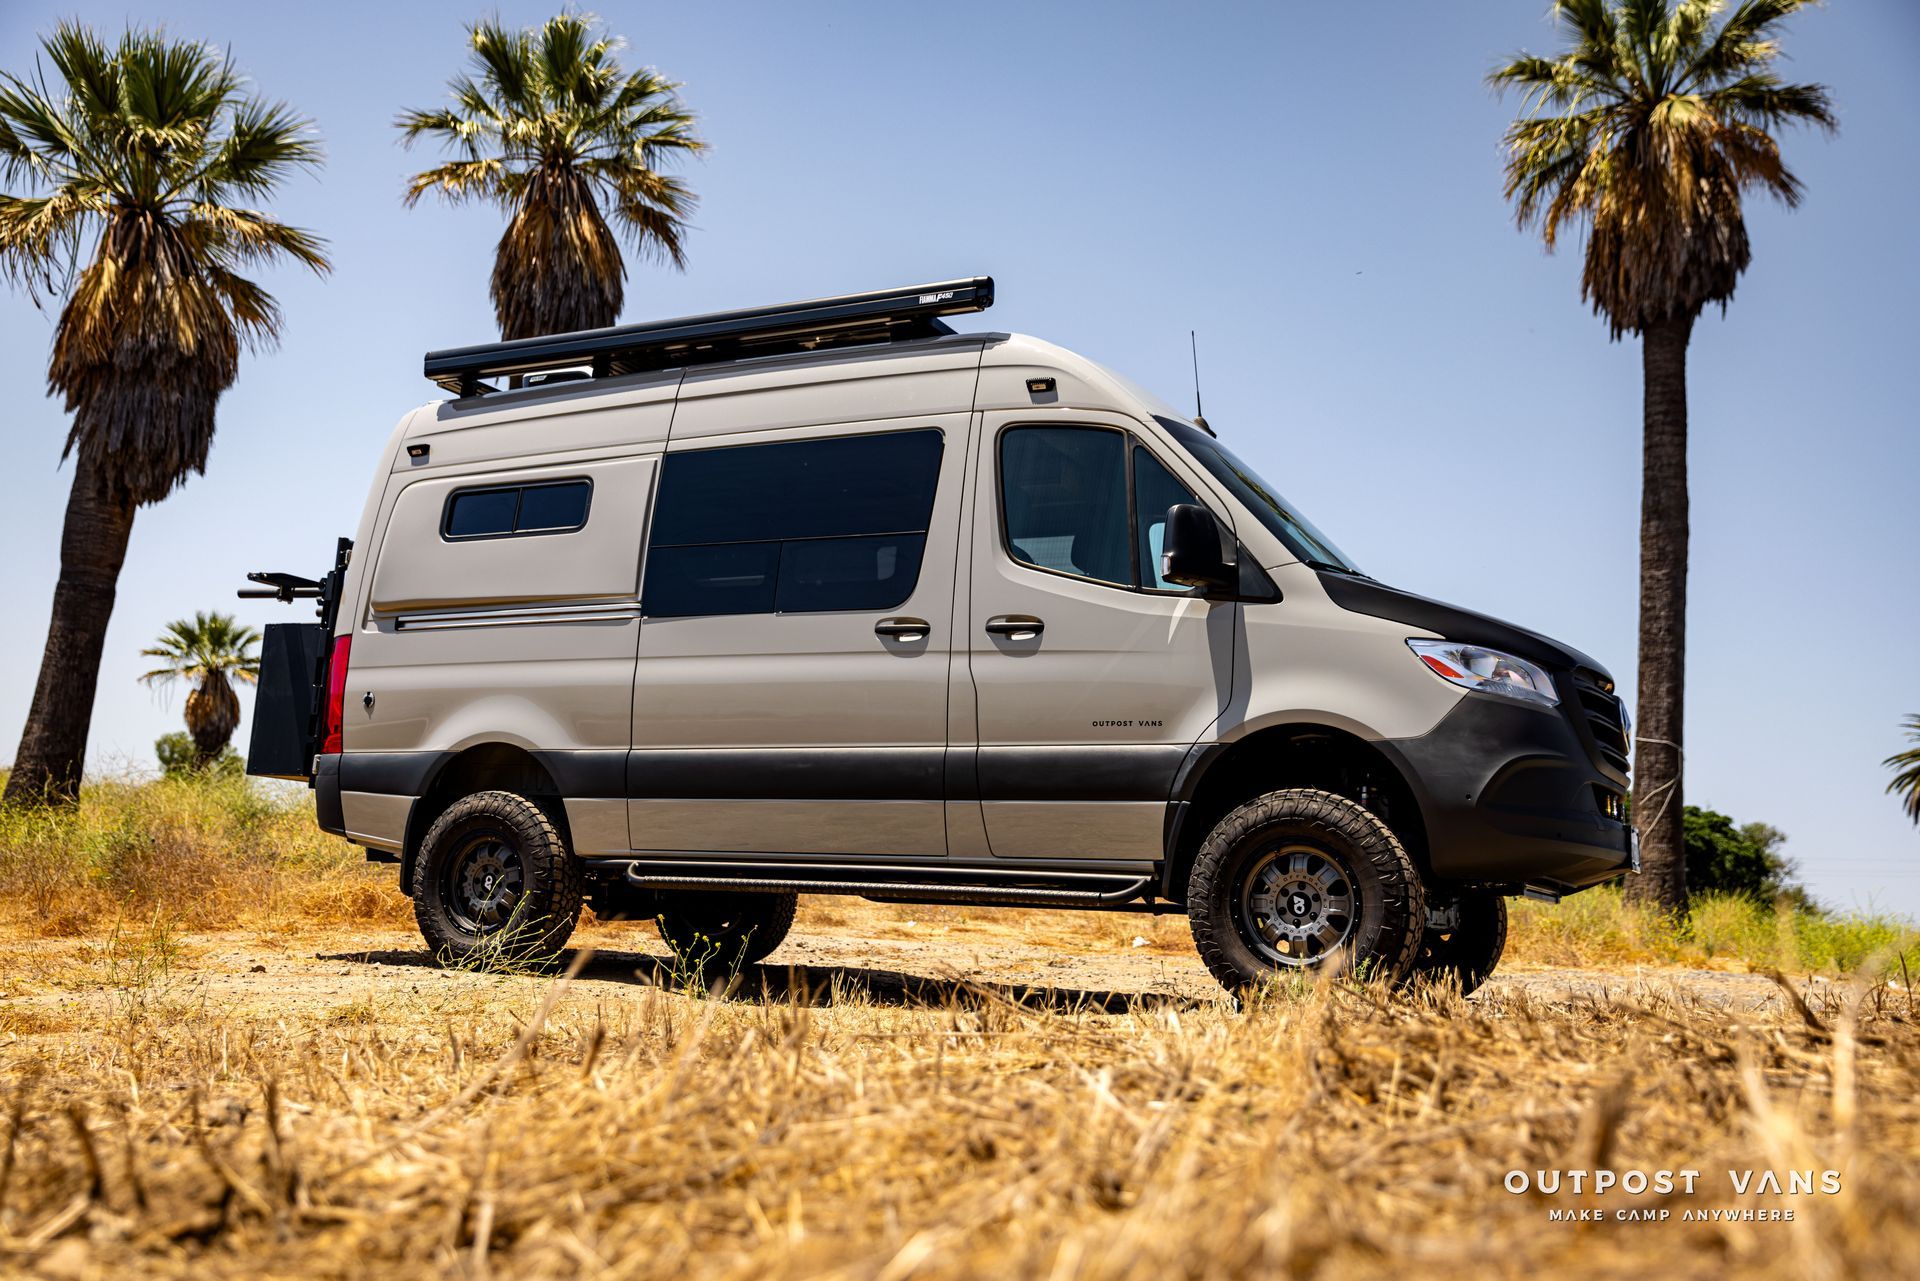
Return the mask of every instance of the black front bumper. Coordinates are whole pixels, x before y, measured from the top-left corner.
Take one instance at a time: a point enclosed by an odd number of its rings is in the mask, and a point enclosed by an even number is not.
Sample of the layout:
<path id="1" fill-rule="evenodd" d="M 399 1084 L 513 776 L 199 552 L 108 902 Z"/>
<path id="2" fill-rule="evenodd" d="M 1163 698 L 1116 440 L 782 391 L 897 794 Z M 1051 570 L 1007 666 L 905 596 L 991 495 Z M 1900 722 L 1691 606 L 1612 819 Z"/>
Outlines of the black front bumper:
<path id="1" fill-rule="evenodd" d="M 1629 824 L 1605 812 L 1609 801 L 1626 793 L 1626 775 L 1604 764 L 1563 707 L 1536 707 L 1495 696 L 1469 693 L 1427 735 L 1376 743 L 1395 761 L 1415 794 L 1423 818 L 1431 869 L 1437 880 L 1571 891 L 1610 880 L 1632 867 L 1633 839 Z"/>

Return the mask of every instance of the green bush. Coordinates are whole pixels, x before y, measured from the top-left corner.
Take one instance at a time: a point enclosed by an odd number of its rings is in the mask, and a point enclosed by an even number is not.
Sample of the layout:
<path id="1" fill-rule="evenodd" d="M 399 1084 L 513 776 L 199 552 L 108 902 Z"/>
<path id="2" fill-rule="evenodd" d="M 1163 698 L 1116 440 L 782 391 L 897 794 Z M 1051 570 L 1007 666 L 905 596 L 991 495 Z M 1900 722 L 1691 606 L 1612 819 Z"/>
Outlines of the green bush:
<path id="1" fill-rule="evenodd" d="M 183 731 L 175 731 L 163 735 L 154 742 L 155 752 L 164 776 L 172 778 L 179 777 L 212 776 L 222 778 L 237 778 L 245 776 L 244 762 L 231 746 L 225 746 L 211 764 L 203 770 L 196 764 L 196 748 L 190 735 Z"/>
<path id="2" fill-rule="evenodd" d="M 1738 894 L 1769 906 L 1780 894 L 1791 891 L 1787 880 L 1793 866 L 1777 852 L 1786 840 L 1785 834 L 1765 823 L 1750 823 L 1739 826 L 1725 814 L 1689 805 L 1684 808 L 1683 825 L 1687 886 L 1690 894 Z"/>

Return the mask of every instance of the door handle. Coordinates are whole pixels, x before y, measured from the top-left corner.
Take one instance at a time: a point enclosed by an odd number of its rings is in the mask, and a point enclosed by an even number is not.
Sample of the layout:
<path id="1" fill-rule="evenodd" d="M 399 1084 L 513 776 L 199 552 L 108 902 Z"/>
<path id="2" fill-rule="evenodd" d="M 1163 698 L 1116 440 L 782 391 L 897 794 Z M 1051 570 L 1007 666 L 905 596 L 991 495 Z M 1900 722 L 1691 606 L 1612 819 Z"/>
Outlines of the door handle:
<path id="1" fill-rule="evenodd" d="M 875 626 L 875 634 L 885 638 L 907 642 L 925 640 L 930 633 L 930 626 L 925 620 L 909 617 L 897 617 L 880 620 Z"/>
<path id="2" fill-rule="evenodd" d="M 1044 622 L 1037 617 L 1022 615 L 1001 615 L 990 618 L 985 625 L 985 630 L 988 634 L 1016 641 L 1025 641 L 1037 638 L 1044 631 Z"/>

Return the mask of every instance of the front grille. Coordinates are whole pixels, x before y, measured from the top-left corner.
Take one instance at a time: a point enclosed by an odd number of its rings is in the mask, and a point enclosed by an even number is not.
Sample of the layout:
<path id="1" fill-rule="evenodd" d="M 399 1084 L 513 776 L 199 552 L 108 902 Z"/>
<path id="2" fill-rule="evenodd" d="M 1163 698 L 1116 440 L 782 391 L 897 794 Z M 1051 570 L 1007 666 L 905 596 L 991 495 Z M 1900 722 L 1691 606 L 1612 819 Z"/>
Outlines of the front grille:
<path id="1" fill-rule="evenodd" d="M 1597 675 L 1581 669 L 1576 671 L 1577 694 L 1597 755 L 1605 763 L 1624 774 L 1630 771 L 1630 745 L 1626 731 L 1623 707 L 1620 700 L 1611 692 L 1611 682 L 1605 682 Z"/>

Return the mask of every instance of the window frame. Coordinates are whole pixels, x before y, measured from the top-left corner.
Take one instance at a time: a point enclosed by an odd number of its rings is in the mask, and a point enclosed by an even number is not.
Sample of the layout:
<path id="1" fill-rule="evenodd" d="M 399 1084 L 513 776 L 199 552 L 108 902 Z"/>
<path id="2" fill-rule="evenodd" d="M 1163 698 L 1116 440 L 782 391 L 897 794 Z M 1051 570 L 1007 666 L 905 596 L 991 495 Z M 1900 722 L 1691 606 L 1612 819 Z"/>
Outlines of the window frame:
<path id="1" fill-rule="evenodd" d="M 927 508 L 926 528 L 768 539 L 745 538 L 696 543 L 656 543 L 655 517 L 666 480 L 665 457 L 649 513 L 640 576 L 640 607 L 642 618 L 662 622 L 686 619 L 837 616 L 885 614 L 903 607 L 919 589 L 927 562 L 926 551 L 933 538 L 949 441 L 948 429 L 938 424 L 923 423 L 911 426 L 891 426 L 880 430 L 831 432 L 770 440 L 742 441 L 723 445 L 695 446 L 676 452 L 704 454 L 775 446 L 930 433 L 938 438 L 939 450 L 933 472 L 933 492 Z M 814 610 L 769 610 L 738 613 L 652 614 L 648 608 L 646 587 L 656 551 L 687 548 L 749 545 L 772 545 L 783 552 L 786 543 L 836 542 L 893 537 L 922 539 L 921 555 L 914 579 L 900 600 L 889 606 Z M 773 596 L 777 605 L 784 554 L 774 557 Z"/>
<path id="2" fill-rule="evenodd" d="M 439 531 L 442 542 L 457 543 L 559 535 L 577 532 L 585 527 L 591 516 L 594 486 L 592 476 L 572 476 L 549 480 L 484 484 L 452 489 L 444 502 Z M 515 493 L 514 525 L 518 524 L 522 498 L 528 489 L 553 488 L 570 485 L 586 485 L 587 499 L 578 524 L 522 530 L 516 528 L 496 533 L 455 534 L 450 532 L 455 503 L 464 496 L 510 492 Z"/>
<path id="3" fill-rule="evenodd" d="M 1192 598 L 1204 594 L 1200 588 L 1165 588 L 1141 586 L 1140 544 L 1135 477 L 1135 449 L 1143 450 L 1173 478 L 1191 491 L 1192 487 L 1137 432 L 1128 427 L 1084 420 L 1067 422 L 1031 421 L 1008 422 L 999 428 L 994 443 L 995 466 L 994 485 L 1001 553 L 1010 564 L 1023 569 L 1114 590 L 1165 598 Z M 1005 450 L 1007 436 L 1013 431 L 1035 428 L 1106 431 L 1120 435 L 1123 439 L 1129 555 L 1133 584 L 1125 584 L 1034 564 L 1014 554 L 1008 525 Z M 1219 522 L 1219 516 L 1203 498 L 1195 494 L 1195 504 L 1202 507 Z"/>

